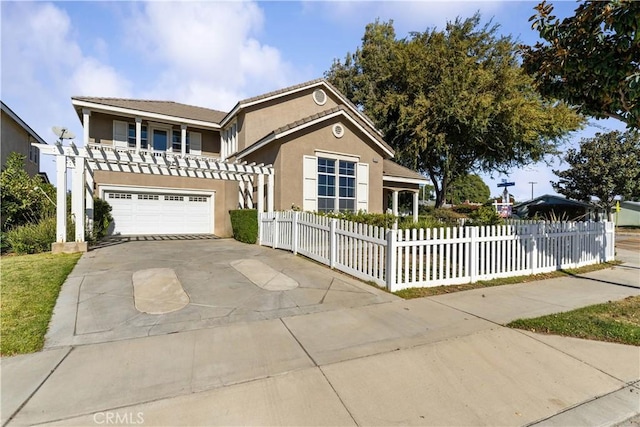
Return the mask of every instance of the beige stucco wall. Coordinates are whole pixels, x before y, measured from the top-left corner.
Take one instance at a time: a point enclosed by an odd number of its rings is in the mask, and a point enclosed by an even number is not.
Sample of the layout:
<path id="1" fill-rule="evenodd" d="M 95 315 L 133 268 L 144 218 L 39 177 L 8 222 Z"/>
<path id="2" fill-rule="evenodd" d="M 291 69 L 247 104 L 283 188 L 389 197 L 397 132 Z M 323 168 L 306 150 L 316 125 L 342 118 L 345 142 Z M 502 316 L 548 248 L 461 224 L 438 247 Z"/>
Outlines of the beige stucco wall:
<path id="1" fill-rule="evenodd" d="M 274 165 L 275 173 L 274 182 L 275 186 L 274 203 L 276 210 L 288 210 L 293 205 L 303 207 L 303 155 L 318 156 L 317 150 L 355 156 L 359 156 L 359 162 L 369 164 L 369 212 L 378 213 L 383 211 L 382 171 L 383 165 L 383 155 L 381 150 L 354 126 L 349 122 L 336 117 L 279 140 L 273 142 L 266 147 L 246 157 L 248 161 L 270 163 Z M 339 121 L 345 129 L 345 133 L 342 138 L 337 138 L 333 135 L 332 126 Z"/>
<path id="2" fill-rule="evenodd" d="M 238 183 L 234 181 L 197 178 L 160 176 L 156 175 L 101 171 L 95 171 L 94 175 L 96 195 L 100 195 L 100 186 L 115 185 L 176 189 L 195 190 L 206 190 L 215 192 L 214 221 L 214 234 L 220 237 L 232 237 L 232 230 L 228 210 L 237 208 L 238 202 Z"/>
<path id="3" fill-rule="evenodd" d="M 113 145 L 113 120 L 125 121 L 129 123 L 135 123 L 135 119 L 126 117 L 112 115 L 104 113 L 92 112 L 90 117 L 89 126 L 89 141 L 92 143 L 97 143 Z M 187 132 L 191 131 L 202 133 L 202 155 L 219 156 L 220 152 L 220 132 L 216 130 L 203 129 L 189 126 Z M 180 125 L 171 124 L 172 130 L 181 130 Z M 148 121 L 143 119 L 142 124 L 148 126 Z"/>
<path id="4" fill-rule="evenodd" d="M 3 168 L 6 163 L 7 159 L 12 152 L 17 152 L 25 156 L 24 167 L 29 175 L 34 176 L 38 174 L 39 170 L 39 165 L 29 159 L 29 150 L 32 139 L 29 133 L 6 113 L 2 110 L 1 114 L 0 131 L 0 144 L 1 164 Z"/>
<path id="5" fill-rule="evenodd" d="M 239 115 L 238 126 L 238 147 L 239 151 L 256 142 L 278 128 L 337 106 L 339 102 L 326 88 L 327 102 L 323 105 L 319 105 L 314 102 L 312 94 L 318 87 L 313 87 L 293 94 L 246 108 L 243 113 Z"/>

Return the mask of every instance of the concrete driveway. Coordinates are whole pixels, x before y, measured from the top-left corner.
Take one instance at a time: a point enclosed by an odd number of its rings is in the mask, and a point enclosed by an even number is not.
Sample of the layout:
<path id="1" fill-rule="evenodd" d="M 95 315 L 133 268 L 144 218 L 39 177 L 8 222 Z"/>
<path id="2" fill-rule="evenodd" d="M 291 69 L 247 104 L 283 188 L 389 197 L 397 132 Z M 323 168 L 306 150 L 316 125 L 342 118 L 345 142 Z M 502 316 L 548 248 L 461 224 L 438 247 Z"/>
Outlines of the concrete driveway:
<path id="1" fill-rule="evenodd" d="M 231 239 L 197 238 L 192 239 L 165 239 L 145 238 L 120 241 L 91 251 L 83 256 L 69 277 L 60 296 L 46 341 L 46 347 L 85 344 L 172 333 L 240 322 L 281 318 L 343 308 L 362 306 L 397 300 L 397 297 L 345 275 L 286 252 L 253 245 L 246 245 Z M 138 311 L 135 306 L 132 278 L 136 273 L 160 268 L 173 270 L 189 299 L 189 303 L 182 309 L 166 314 L 149 314 Z M 269 290 L 253 282 L 263 274 L 279 274 L 280 280 L 297 286 L 287 290 Z"/>

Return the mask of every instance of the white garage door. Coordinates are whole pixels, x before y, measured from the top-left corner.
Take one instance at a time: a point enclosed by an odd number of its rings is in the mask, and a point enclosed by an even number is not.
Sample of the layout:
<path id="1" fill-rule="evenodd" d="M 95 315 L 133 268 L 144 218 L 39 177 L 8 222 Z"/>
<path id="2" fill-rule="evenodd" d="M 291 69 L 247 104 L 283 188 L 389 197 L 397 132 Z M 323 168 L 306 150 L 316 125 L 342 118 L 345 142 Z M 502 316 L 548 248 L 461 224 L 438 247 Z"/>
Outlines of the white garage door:
<path id="1" fill-rule="evenodd" d="M 129 235 L 174 234 L 208 234 L 213 233 L 212 207 L 213 203 L 212 195 L 186 194 L 174 194 L 116 191 L 105 191 L 105 198 L 112 207 L 112 215 L 114 219 L 114 234 Z"/>

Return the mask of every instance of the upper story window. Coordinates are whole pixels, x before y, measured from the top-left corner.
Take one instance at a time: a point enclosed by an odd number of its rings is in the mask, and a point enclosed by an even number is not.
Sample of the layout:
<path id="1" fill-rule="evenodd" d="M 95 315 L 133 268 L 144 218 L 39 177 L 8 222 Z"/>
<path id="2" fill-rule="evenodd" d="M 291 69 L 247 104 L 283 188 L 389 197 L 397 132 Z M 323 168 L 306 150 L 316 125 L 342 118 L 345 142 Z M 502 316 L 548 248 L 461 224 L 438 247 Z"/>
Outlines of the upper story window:
<path id="1" fill-rule="evenodd" d="M 224 159 L 232 155 L 238 151 L 238 134 L 237 123 L 235 122 L 222 132 L 221 139 L 222 139 L 221 144 L 222 158 Z"/>
<path id="2" fill-rule="evenodd" d="M 39 148 L 29 145 L 29 160 L 35 164 L 39 164 Z"/>
<path id="3" fill-rule="evenodd" d="M 181 131 L 179 130 L 173 130 L 172 135 L 172 151 L 175 152 L 181 152 L 182 143 L 181 140 Z M 190 132 L 187 132 L 186 137 L 186 152 L 189 153 L 190 151 Z"/>
<path id="4" fill-rule="evenodd" d="M 136 147 L 136 125 L 129 123 L 128 126 L 128 145 L 131 149 Z M 141 149 L 148 149 L 148 134 L 146 125 L 141 125 Z"/>

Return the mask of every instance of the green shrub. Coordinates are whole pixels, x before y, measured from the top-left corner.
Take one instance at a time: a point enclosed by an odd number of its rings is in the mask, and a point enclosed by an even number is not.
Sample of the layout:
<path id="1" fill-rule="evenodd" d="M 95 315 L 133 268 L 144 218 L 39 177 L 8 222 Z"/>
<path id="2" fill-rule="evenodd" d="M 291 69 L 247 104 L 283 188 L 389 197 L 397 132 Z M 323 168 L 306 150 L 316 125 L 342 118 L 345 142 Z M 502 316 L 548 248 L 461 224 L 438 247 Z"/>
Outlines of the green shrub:
<path id="1" fill-rule="evenodd" d="M 319 212 L 315 214 L 337 219 L 350 221 L 378 227 L 391 228 L 397 218 L 390 214 L 383 214 L 369 213 L 362 211 L 358 211 L 357 213 L 353 212 L 327 212 L 325 213 Z"/>
<path id="2" fill-rule="evenodd" d="M 257 210 L 253 209 L 242 209 L 238 210 L 229 210 L 234 239 L 245 243 L 254 244 L 257 242 L 258 234 L 258 221 Z"/>
<path id="3" fill-rule="evenodd" d="M 52 243 L 56 242 L 56 217 L 52 216 L 44 219 L 34 224 L 28 224 L 16 227 L 6 232 L 5 237 L 7 243 L 16 254 L 31 254 L 50 251 Z M 67 241 L 71 242 L 75 240 L 75 225 L 69 218 L 67 221 Z"/>
<path id="4" fill-rule="evenodd" d="M 409 229 L 434 228 L 443 227 L 447 224 L 445 224 L 436 218 L 430 215 L 420 215 L 417 222 L 413 222 L 413 217 L 405 217 L 399 222 L 398 227 L 400 229 Z"/>
<path id="5" fill-rule="evenodd" d="M 452 207 L 452 210 L 457 213 L 464 215 L 469 215 L 473 213 L 479 209 L 480 205 L 461 204 Z"/>
<path id="6" fill-rule="evenodd" d="M 101 239 L 107 235 L 108 229 L 113 220 L 113 218 L 111 214 L 112 208 L 106 200 L 101 199 L 97 197 L 94 197 L 94 209 L 93 216 L 94 214 L 93 231 L 93 238 L 97 240 Z"/>
<path id="7" fill-rule="evenodd" d="M 493 225 L 499 225 L 504 223 L 503 220 L 492 206 L 482 206 L 470 215 L 472 221 L 472 225 L 476 226 Z"/>

